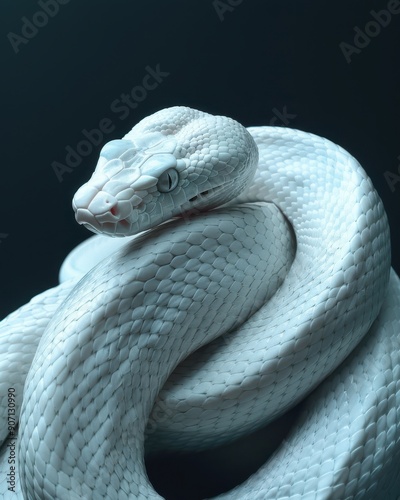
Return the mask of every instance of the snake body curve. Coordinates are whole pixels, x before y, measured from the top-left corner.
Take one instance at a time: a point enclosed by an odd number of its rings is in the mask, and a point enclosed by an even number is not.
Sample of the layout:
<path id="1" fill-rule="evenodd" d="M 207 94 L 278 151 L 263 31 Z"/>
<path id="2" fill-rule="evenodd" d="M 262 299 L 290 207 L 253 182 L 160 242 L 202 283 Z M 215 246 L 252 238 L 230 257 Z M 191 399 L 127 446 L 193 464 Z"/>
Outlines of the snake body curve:
<path id="1" fill-rule="evenodd" d="M 398 405 L 398 309 L 399 286 L 397 277 L 391 276 L 388 296 L 376 325 L 363 340 L 380 310 L 388 283 L 390 260 L 388 228 L 382 204 L 365 172 L 349 154 L 326 140 L 303 132 L 267 127 L 248 129 L 257 144 L 260 158 L 254 179 L 241 196 L 235 190 L 233 203 L 274 202 L 293 225 L 297 244 L 295 259 L 284 282 L 275 295 L 231 335 L 228 342 L 218 340 L 191 356 L 169 380 L 159 396 L 159 404 L 168 415 L 169 419 L 158 419 L 156 432 L 149 435 L 149 441 L 167 446 L 192 447 L 219 439 L 223 441 L 268 422 L 309 393 L 343 361 L 347 359 L 313 396 L 288 442 L 258 474 L 226 498 L 280 498 L 284 496 L 304 498 L 349 498 L 368 493 L 375 495 L 399 453 L 399 419 L 395 410 Z M 210 149 L 206 124 L 211 116 L 185 108 L 172 108 L 155 114 L 139 123 L 124 139 L 153 154 L 140 159 L 157 170 L 164 161 L 168 169 L 202 163 L 202 147 Z M 26 452 L 35 450 L 36 470 L 44 455 L 49 459 L 50 448 L 39 452 L 38 430 L 43 423 L 39 411 L 35 422 L 35 403 L 43 411 L 54 403 L 40 403 L 40 385 L 44 378 L 31 370 L 26 387 L 22 413 L 21 466 L 24 481 L 30 483 L 26 490 L 32 498 L 42 498 L 33 492 L 35 487 L 53 492 L 61 477 L 61 487 L 71 487 L 65 471 L 34 477 Z M 359 449 L 364 443 L 362 419 L 366 404 L 379 407 L 378 394 L 383 386 L 375 387 L 384 364 L 386 377 L 392 376 L 390 392 L 385 396 L 388 403 L 370 422 L 381 422 L 384 415 L 391 441 L 390 452 L 382 453 L 366 479 L 366 459 L 351 456 L 351 446 L 340 454 L 337 446 L 354 438 L 355 426 L 359 426 Z M 102 223 L 109 232 L 126 234 L 130 213 L 126 201 L 133 196 L 126 185 L 117 211 L 102 212 L 105 200 L 101 167 L 93 183 L 80 192 L 76 203 L 92 202 L 98 192 L 103 193 L 94 204 L 100 215 L 100 221 L 87 213 L 87 220 L 97 232 Z M 111 164 L 112 177 L 121 173 L 119 156 L 129 162 L 129 143 L 121 141 L 106 149 L 100 167 Z M 304 451 L 314 443 L 324 417 L 328 424 L 324 440 L 337 447 L 316 459 L 314 447 L 307 456 Z M 230 136 L 229 122 L 225 122 L 219 169 L 236 166 L 237 160 L 230 160 L 229 147 L 241 141 L 226 141 Z M 194 123 L 196 148 L 180 144 L 177 156 L 175 138 L 183 128 L 182 123 L 190 129 Z M 202 209 L 206 197 L 193 187 L 186 198 L 182 198 L 180 211 L 191 211 L 190 200 L 196 200 L 195 211 Z M 141 173 L 136 182 L 136 196 L 142 200 L 155 185 L 151 175 Z M 92 286 L 101 272 L 93 271 L 68 298 L 61 311 L 74 301 L 80 302 L 79 287 Z M 135 481 L 137 489 L 131 498 L 151 498 L 156 495 L 142 478 Z M 332 405 L 348 423 L 348 434 L 339 438 L 332 410 Z M 150 196 L 149 203 L 158 221 L 178 214 L 169 207 L 162 211 Z M 49 356 L 43 340 L 33 365 L 40 367 Z M 149 228 L 147 211 L 133 213 L 133 225 L 139 220 L 143 229 Z M 218 199 L 221 193 L 200 174 L 201 184 Z M 371 379 L 361 380 L 352 373 L 361 366 Z M 356 399 L 357 383 L 369 395 L 365 401 Z M 161 184 L 163 191 L 177 180 L 168 174 Z M 344 387 L 348 400 L 342 395 L 342 408 L 337 387 Z M 242 148 L 253 147 L 245 133 Z M 352 410 L 359 413 L 359 420 L 351 421 Z M 235 151 L 234 157 L 246 162 L 241 152 Z M 118 230 L 114 222 L 119 216 L 123 222 Z M 116 489 L 115 498 L 124 498 L 123 494 Z M 160 141 L 160 133 L 167 137 L 166 144 Z M 368 457 L 375 456 L 369 443 Z M 229 201 L 220 199 L 209 206 Z M 133 418 L 143 426 L 143 418 Z M 178 157 L 174 164 L 171 151 Z M 79 489 L 77 480 L 72 491 Z M 251 152 L 251 163 L 257 155 Z M 135 198 L 136 208 L 141 202 Z M 73 285 L 65 284 L 63 290 Z"/>

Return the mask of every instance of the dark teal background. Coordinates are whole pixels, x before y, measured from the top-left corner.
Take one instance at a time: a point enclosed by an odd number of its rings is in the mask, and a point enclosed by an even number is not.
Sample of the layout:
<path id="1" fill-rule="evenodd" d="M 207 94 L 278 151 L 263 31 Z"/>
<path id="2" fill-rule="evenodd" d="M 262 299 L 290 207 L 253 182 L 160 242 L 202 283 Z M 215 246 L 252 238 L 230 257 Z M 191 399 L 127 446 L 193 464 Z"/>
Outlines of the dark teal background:
<path id="1" fill-rule="evenodd" d="M 340 46 L 342 42 L 354 45 L 355 27 L 363 31 L 373 18 L 369 11 L 387 9 L 388 1 L 339 0 L 335 2 L 307 1 L 249 0 L 224 2 L 230 9 L 218 14 L 212 0 L 128 1 L 64 0 L 57 13 L 26 44 L 20 43 L 16 54 L 9 38 L 11 33 L 21 36 L 24 19 L 43 21 L 36 13 L 42 9 L 39 2 L 23 0 L 3 0 L 0 9 L 1 101 L 1 180 L 0 257 L 1 285 L 0 318 L 12 311 L 37 293 L 57 283 L 58 268 L 67 252 L 91 234 L 76 224 L 71 207 L 72 194 L 90 175 L 102 144 L 125 134 L 140 119 L 164 107 L 179 104 L 233 117 L 245 125 L 285 125 L 322 135 L 341 145 L 358 159 L 372 178 L 384 202 L 391 224 L 394 268 L 400 272 L 398 219 L 400 204 L 400 182 L 391 189 L 383 173 L 391 172 L 397 175 L 400 162 L 399 122 L 400 108 L 399 34 L 400 14 L 393 15 L 389 23 L 347 62 Z M 153 461 L 155 483 L 165 477 L 161 492 L 174 491 L 174 482 L 187 482 L 189 490 L 167 497 L 188 499 L 211 495 L 232 485 L 255 466 L 250 457 L 264 459 L 265 449 L 255 452 L 261 440 L 255 437 L 249 451 L 225 452 L 224 460 L 215 452 L 203 460 L 198 457 L 165 462 L 161 468 Z M 82 131 L 96 129 L 105 118 L 112 129 L 83 161 L 59 181 L 52 167 L 53 162 L 65 163 L 66 147 L 74 149 L 84 136 Z M 158 66 L 167 76 L 128 112 L 117 111 L 115 101 L 141 83 L 149 68 Z M 221 471 L 222 462 L 230 464 L 224 476 Z M 198 475 L 198 482 L 192 477 L 190 471 Z M 170 467 L 179 467 L 171 474 Z"/>

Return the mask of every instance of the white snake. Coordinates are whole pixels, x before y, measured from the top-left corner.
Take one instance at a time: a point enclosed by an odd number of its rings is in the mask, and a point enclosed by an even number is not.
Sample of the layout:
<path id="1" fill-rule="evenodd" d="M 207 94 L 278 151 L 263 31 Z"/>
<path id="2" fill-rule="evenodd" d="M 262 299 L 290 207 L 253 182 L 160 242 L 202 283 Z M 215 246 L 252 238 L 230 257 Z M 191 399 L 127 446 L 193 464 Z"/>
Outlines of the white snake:
<path id="1" fill-rule="evenodd" d="M 176 216 L 184 216 L 134 238 L 89 272 L 76 286 L 76 278 L 43 293 L 0 323 L 0 375 L 2 459 L 0 470 L 0 494 L 28 498 L 160 498 L 147 479 L 142 455 L 146 422 L 149 448 L 199 448 L 225 442 L 268 423 L 307 396 L 298 420 L 272 458 L 243 484 L 218 498 L 238 499 L 369 498 L 397 499 L 400 489 L 400 286 L 398 277 L 390 269 L 389 231 L 383 206 L 366 173 L 347 152 L 325 139 L 299 131 L 272 127 L 243 128 L 236 121 L 181 107 L 165 109 L 139 122 L 125 138 L 105 145 L 93 178 L 77 192 L 73 201 L 77 219 L 95 231 L 119 235 L 135 234 Z M 12 388 L 20 420 L 16 494 L 7 490 L 12 436 L 7 437 L 7 389 Z M 100 235 L 88 246 L 101 245 L 96 258 L 80 265 L 88 269 L 107 250 Z M 189 354 L 225 331 L 230 331 L 188 357 L 166 381 L 178 363 Z M 205 213 L 200 212 L 231 201 L 227 206 Z M 293 264 L 293 236 L 289 226 L 293 226 L 296 242 Z M 81 250 L 67 261 L 79 271 L 74 260 Z"/>

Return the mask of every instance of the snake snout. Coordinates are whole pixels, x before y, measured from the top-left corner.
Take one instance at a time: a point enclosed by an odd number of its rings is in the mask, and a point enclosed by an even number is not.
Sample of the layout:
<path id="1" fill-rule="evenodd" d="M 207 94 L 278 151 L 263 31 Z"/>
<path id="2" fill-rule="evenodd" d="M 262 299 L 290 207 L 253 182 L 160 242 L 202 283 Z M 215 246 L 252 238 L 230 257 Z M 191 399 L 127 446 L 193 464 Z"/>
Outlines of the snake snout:
<path id="1" fill-rule="evenodd" d="M 75 217 L 78 223 L 86 226 L 87 228 L 96 233 L 105 233 L 113 235 L 122 234 L 126 234 L 130 226 L 127 219 L 132 215 L 133 207 L 129 200 L 116 198 L 116 196 L 91 185 L 84 185 L 75 194 L 72 205 L 75 212 Z"/>
<path id="2" fill-rule="evenodd" d="M 80 210 L 89 210 L 95 217 L 110 213 L 114 210 L 118 202 L 117 198 L 109 193 L 99 190 L 93 186 L 83 185 L 76 193 L 73 200 L 73 207 L 76 212 Z"/>

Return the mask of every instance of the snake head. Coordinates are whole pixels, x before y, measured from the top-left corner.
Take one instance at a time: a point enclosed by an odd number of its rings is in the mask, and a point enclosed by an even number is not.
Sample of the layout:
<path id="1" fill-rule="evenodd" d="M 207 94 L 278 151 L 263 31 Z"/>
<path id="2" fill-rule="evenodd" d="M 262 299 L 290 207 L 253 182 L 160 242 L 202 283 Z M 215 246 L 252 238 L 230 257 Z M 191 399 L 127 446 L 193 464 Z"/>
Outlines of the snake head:
<path id="1" fill-rule="evenodd" d="M 116 140 L 107 143 L 101 151 L 99 160 L 91 179 L 76 192 L 73 201 L 76 220 L 94 232 L 108 234 L 112 236 L 125 236 L 137 233 L 170 218 L 173 214 L 173 199 L 167 194 L 179 187 L 179 172 L 186 166 L 171 153 L 176 147 L 175 142 L 168 140 L 160 134 L 146 134 L 134 142 L 128 139 Z"/>
<path id="2" fill-rule="evenodd" d="M 209 209 L 224 203 L 235 197 L 253 175 L 257 165 L 258 153 L 252 138 L 245 128 L 230 118 L 214 116 L 184 107 L 175 107 L 163 110 L 142 120 L 123 139 L 110 141 L 101 150 L 99 160 L 91 179 L 76 192 L 73 202 L 76 220 L 95 233 L 103 233 L 113 236 L 129 236 L 153 227 L 173 217 Z"/>

